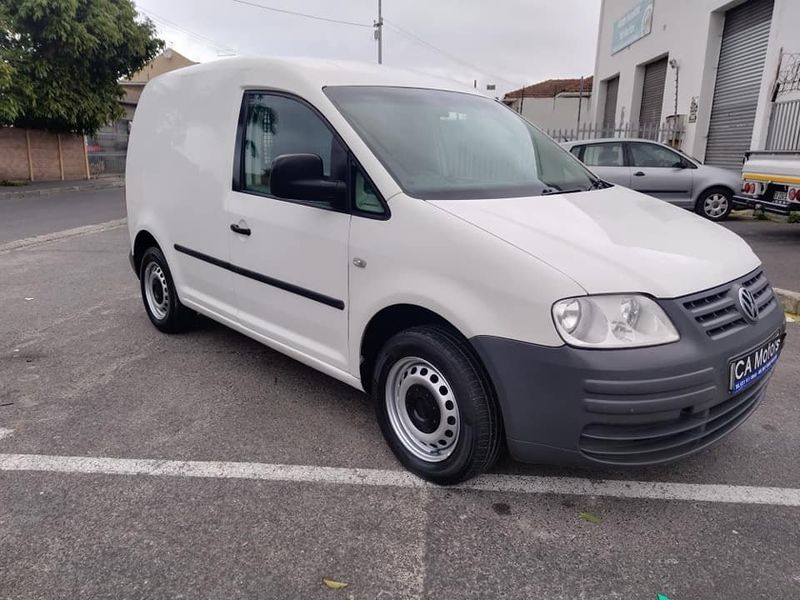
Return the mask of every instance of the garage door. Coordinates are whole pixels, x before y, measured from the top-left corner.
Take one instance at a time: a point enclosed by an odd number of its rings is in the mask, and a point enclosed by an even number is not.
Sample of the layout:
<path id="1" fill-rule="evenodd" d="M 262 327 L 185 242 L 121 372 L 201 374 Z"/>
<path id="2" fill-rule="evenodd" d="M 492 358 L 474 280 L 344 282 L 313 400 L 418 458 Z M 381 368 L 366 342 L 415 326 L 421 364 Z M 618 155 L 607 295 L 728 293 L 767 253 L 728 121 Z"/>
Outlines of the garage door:
<path id="1" fill-rule="evenodd" d="M 663 59 L 652 62 L 645 67 L 642 95 L 639 117 L 640 124 L 645 127 L 658 127 L 661 119 L 661 114 L 663 102 L 665 81 L 668 62 L 667 56 Z"/>
<path id="2" fill-rule="evenodd" d="M 726 13 L 712 107 L 705 160 L 709 164 L 735 169 L 741 169 L 744 154 L 750 147 L 767 47 L 774 0 L 750 0 Z"/>

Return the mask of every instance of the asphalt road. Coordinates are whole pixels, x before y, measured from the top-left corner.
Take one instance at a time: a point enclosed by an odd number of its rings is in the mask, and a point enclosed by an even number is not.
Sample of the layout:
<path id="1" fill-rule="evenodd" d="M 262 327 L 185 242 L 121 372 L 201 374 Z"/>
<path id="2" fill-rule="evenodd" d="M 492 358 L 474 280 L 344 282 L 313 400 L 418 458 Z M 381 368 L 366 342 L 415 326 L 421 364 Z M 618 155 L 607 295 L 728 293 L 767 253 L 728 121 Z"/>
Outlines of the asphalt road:
<path id="1" fill-rule="evenodd" d="M 157 460 L 162 474 L 135 469 L 125 474 L 80 472 L 40 458 L 42 471 L 0 469 L 0 599 L 51 598 L 652 598 L 661 593 L 671 600 L 718 598 L 768 599 L 800 597 L 800 507 L 730 502 L 725 488 L 715 489 L 709 501 L 624 498 L 624 494 L 592 495 L 493 491 L 492 482 L 502 475 L 516 475 L 522 488 L 541 482 L 594 484 L 624 480 L 759 487 L 742 495 L 762 493 L 761 487 L 800 489 L 800 415 L 797 392 L 800 363 L 800 324 L 790 324 L 786 347 L 764 403 L 747 422 L 718 446 L 676 465 L 632 471 L 566 469 L 501 462 L 487 481 L 487 491 L 393 485 L 390 477 L 404 475 L 381 438 L 370 404 L 362 394 L 204 318 L 187 334 L 166 337 L 147 321 L 126 256 L 126 230 L 119 228 L 0 253 L 0 463 L 11 455 Z M 234 461 L 238 463 L 340 468 L 354 478 L 347 485 L 311 476 L 293 482 L 223 477 L 219 463 L 207 462 L 203 476 L 189 476 L 189 465 L 169 461 Z M 360 485 L 363 474 L 379 469 L 386 484 Z M 324 588 L 323 577 L 349 583 L 343 591 Z"/>
<path id="2" fill-rule="evenodd" d="M 46 196 L 12 197 L 0 197 L 0 244 L 14 240 L 46 234 L 87 225 L 101 223 L 125 217 L 124 191 L 120 188 L 101 190 L 58 192 Z"/>

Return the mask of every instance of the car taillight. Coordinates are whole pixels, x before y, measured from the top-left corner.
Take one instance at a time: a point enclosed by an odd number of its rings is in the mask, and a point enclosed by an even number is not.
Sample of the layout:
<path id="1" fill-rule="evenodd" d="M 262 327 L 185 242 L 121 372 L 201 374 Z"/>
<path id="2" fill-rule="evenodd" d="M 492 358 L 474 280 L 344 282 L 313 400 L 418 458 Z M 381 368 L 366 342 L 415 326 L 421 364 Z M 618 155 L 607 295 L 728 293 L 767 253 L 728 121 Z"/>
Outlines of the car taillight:
<path id="1" fill-rule="evenodd" d="M 749 194 L 755 193 L 756 189 L 756 185 L 750 182 L 745 182 L 743 185 L 742 189 L 744 193 Z"/>
<path id="2" fill-rule="evenodd" d="M 795 199 L 800 200 L 800 188 L 789 188 L 787 195 L 789 201 L 794 201 Z"/>

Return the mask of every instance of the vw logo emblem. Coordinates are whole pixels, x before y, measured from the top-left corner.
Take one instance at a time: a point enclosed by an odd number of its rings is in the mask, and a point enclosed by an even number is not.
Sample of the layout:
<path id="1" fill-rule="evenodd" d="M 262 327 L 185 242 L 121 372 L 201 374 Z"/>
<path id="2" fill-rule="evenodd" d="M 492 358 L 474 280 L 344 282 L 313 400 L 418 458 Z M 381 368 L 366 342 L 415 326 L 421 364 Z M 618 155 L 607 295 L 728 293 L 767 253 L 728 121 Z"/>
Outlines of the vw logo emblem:
<path id="1" fill-rule="evenodd" d="M 746 287 L 740 287 L 738 294 L 738 298 L 742 311 L 746 318 L 752 322 L 758 321 L 759 311 L 758 306 L 751 292 Z"/>

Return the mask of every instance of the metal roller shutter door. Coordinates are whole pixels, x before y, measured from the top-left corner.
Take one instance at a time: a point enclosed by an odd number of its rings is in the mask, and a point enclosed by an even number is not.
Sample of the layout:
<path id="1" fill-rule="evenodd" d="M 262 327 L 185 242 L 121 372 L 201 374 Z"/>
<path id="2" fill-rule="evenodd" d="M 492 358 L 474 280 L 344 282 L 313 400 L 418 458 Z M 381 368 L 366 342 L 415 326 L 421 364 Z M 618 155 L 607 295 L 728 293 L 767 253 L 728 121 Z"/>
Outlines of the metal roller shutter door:
<path id="1" fill-rule="evenodd" d="M 706 164 L 735 169 L 741 169 L 744 154 L 750 147 L 767 48 L 774 0 L 751 0 L 726 12 L 711 114 L 706 153 Z"/>
<path id="2" fill-rule="evenodd" d="M 660 124 L 668 59 L 664 58 L 648 64 L 645 68 L 639 118 L 639 123 L 644 126 L 656 127 Z"/>

